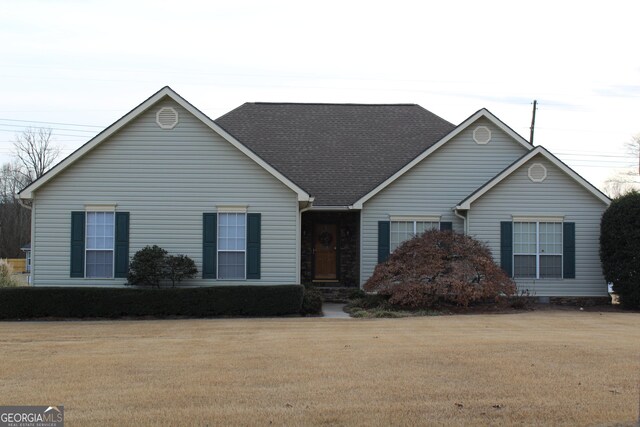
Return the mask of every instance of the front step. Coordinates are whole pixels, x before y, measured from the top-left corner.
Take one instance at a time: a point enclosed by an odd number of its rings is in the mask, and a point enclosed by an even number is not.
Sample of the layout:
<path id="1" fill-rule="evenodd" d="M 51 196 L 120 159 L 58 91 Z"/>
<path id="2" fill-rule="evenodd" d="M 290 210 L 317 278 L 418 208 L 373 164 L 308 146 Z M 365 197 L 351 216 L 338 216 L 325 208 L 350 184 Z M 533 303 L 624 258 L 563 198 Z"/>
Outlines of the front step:
<path id="1" fill-rule="evenodd" d="M 356 287 L 337 287 L 333 286 L 329 287 L 323 286 L 315 286 L 314 288 L 320 291 L 323 297 L 323 302 L 340 303 L 347 303 L 349 300 L 349 296 L 359 289 Z"/>

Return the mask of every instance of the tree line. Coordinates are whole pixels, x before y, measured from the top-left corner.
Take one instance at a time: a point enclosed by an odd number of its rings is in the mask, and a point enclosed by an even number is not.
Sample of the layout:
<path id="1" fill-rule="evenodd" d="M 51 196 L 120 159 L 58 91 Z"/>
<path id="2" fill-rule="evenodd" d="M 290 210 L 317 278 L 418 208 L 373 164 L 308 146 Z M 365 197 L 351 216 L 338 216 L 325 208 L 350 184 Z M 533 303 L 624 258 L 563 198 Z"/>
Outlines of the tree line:
<path id="1" fill-rule="evenodd" d="M 20 201 L 18 194 L 21 190 L 43 175 L 46 171 L 52 167 L 59 156 L 61 151 L 60 147 L 54 144 L 51 128 L 35 128 L 31 127 L 25 129 L 21 134 L 17 135 L 14 143 L 11 161 L 4 163 L 0 169 L 0 258 L 17 258 L 25 256 L 20 248 L 30 242 L 31 212 L 28 202 Z"/>

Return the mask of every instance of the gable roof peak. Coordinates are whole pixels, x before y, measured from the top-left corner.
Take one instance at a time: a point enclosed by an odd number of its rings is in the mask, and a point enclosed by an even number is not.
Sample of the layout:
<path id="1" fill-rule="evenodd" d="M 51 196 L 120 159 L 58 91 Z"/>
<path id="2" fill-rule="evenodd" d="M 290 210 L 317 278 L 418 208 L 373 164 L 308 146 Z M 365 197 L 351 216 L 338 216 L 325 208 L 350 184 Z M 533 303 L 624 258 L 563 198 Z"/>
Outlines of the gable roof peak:
<path id="1" fill-rule="evenodd" d="M 168 86 L 164 86 L 137 106 L 54 166 L 39 178 L 19 192 L 20 199 L 32 199 L 35 191 L 69 166 L 88 153 L 123 127 L 138 117 L 162 99 L 167 96 L 232 145 L 246 155 L 282 183 L 296 193 L 299 201 L 307 201 L 311 199 L 311 195 L 286 176 L 272 166 L 250 149 L 227 132 L 205 114 L 194 106 Z"/>

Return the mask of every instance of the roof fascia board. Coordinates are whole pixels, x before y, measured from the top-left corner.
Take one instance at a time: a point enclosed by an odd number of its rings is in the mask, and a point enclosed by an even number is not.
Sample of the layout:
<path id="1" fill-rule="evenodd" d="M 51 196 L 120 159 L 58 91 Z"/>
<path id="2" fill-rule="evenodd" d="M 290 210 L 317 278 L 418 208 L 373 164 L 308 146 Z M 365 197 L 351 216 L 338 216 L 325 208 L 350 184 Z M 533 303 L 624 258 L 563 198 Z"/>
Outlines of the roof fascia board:
<path id="1" fill-rule="evenodd" d="M 532 150 L 533 146 L 490 112 L 487 109 L 483 108 L 472 115 L 464 121 L 439 141 L 430 147 L 386 180 L 380 184 L 353 204 L 353 208 L 359 209 L 363 209 L 363 204 L 385 188 L 436 150 L 458 135 L 477 120 L 482 117 L 486 118 L 503 131 L 528 150 Z"/>
<path id="2" fill-rule="evenodd" d="M 128 113 L 71 154 L 40 178 L 28 186 L 19 193 L 21 199 L 32 199 L 35 191 L 69 166 L 144 112 L 161 99 L 167 96 L 184 108 L 252 160 L 297 194 L 298 201 L 309 201 L 310 195 L 275 169 L 215 123 L 215 122 L 167 86 L 157 92 Z"/>
<path id="3" fill-rule="evenodd" d="M 458 210 L 470 210 L 473 202 L 477 200 L 535 156 L 540 154 L 572 178 L 590 192 L 597 198 L 607 205 L 611 204 L 611 200 L 594 186 L 587 181 L 552 154 L 542 146 L 538 146 L 515 162 L 509 167 L 495 177 L 478 190 L 462 201 L 455 209 Z"/>

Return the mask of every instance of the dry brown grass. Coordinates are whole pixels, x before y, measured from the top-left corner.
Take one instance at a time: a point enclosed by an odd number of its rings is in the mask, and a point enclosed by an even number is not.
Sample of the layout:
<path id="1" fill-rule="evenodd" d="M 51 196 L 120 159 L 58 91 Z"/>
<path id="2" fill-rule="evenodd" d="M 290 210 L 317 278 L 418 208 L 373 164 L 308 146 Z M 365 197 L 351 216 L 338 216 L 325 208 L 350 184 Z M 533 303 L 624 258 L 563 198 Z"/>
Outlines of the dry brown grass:
<path id="1" fill-rule="evenodd" d="M 640 313 L 597 313 L 557 311 L 502 315 L 476 315 L 372 320 L 299 318 L 124 321 L 25 322 L 0 322 L 0 404 L 64 404 L 68 425 L 510 425 L 514 424 L 547 425 L 633 425 L 638 415 L 638 378 L 640 371 Z"/>

